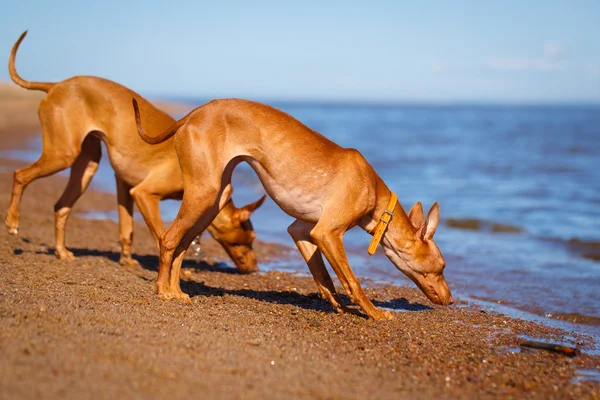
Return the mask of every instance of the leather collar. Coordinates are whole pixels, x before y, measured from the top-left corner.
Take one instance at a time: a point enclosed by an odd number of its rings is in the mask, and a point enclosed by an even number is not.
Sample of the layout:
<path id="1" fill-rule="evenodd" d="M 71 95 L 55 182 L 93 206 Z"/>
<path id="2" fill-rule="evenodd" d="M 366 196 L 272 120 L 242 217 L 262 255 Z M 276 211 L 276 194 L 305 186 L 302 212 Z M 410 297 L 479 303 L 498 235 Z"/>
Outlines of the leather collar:
<path id="1" fill-rule="evenodd" d="M 391 196 L 386 209 L 382 214 L 379 221 L 373 230 L 373 237 L 368 248 L 368 253 L 372 256 L 375 252 L 387 227 L 393 216 L 393 210 L 395 209 L 398 199 L 395 193 L 391 192 Z"/>

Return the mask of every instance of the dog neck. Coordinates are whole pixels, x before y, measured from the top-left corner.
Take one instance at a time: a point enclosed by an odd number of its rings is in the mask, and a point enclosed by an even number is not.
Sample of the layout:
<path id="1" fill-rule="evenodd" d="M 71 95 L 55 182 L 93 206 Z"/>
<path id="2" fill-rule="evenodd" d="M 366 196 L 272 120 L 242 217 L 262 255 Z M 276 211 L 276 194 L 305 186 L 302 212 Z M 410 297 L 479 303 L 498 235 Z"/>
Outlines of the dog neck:
<path id="1" fill-rule="evenodd" d="M 384 244 L 390 242 L 389 238 L 392 237 L 398 240 L 404 241 L 413 240 L 415 232 L 415 229 L 410 222 L 407 215 L 399 201 L 396 201 L 395 207 L 392 211 L 393 215 L 387 226 L 382 238 Z M 381 217 L 386 211 L 389 205 L 392 193 L 387 186 L 383 185 L 382 189 L 378 191 L 376 202 L 373 212 L 362 218 L 359 225 L 370 234 L 373 235 L 379 222 Z M 398 246 L 401 248 L 404 246 Z"/>

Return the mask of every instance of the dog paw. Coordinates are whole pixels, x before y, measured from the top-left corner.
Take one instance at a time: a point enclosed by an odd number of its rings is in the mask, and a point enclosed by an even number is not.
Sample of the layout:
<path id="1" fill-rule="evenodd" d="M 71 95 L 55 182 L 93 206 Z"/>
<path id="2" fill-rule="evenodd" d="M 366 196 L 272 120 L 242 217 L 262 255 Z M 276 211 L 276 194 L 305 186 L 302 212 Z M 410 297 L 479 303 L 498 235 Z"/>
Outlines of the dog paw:
<path id="1" fill-rule="evenodd" d="M 377 310 L 377 312 L 370 314 L 369 317 L 377 321 L 384 320 L 390 320 L 394 318 L 391 312 L 390 312 L 386 310 Z"/>
<path id="2" fill-rule="evenodd" d="M 159 299 L 164 300 L 171 300 L 173 297 L 171 293 L 169 292 L 163 292 L 158 294 Z"/>
<path id="3" fill-rule="evenodd" d="M 56 254 L 58 258 L 62 261 L 74 261 L 76 258 L 72 252 L 68 250 L 63 248 L 64 249 L 56 249 Z"/>
<path id="4" fill-rule="evenodd" d="M 345 305 L 340 303 L 340 304 L 334 306 L 335 311 L 339 314 L 351 313 L 352 312 L 350 308 L 349 307 Z"/>
<path id="5" fill-rule="evenodd" d="M 18 226 L 13 226 L 6 223 L 5 225 L 8 233 L 13 236 L 18 236 Z"/>
<path id="6" fill-rule="evenodd" d="M 124 266 L 141 267 L 140 263 L 136 260 L 134 259 L 130 256 L 121 256 L 119 262 L 120 265 Z"/>
<path id="7" fill-rule="evenodd" d="M 189 295 L 180 291 L 164 291 L 158 295 L 160 299 L 165 300 L 179 300 L 187 303 L 191 303 L 191 299 Z"/>
<path id="8" fill-rule="evenodd" d="M 191 303 L 191 299 L 189 295 L 179 290 L 174 293 L 174 299 L 182 301 L 186 303 Z"/>
<path id="9" fill-rule="evenodd" d="M 19 222 L 19 218 L 14 216 L 9 211 L 6 216 L 4 223 L 8 233 L 15 236 L 18 235 Z"/>

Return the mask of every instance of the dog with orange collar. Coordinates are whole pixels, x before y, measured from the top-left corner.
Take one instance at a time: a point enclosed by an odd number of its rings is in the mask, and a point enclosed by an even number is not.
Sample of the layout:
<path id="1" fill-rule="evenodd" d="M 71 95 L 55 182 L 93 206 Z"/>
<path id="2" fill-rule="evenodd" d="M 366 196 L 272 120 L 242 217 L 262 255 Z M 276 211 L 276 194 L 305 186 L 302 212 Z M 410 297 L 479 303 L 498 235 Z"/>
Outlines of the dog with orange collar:
<path id="1" fill-rule="evenodd" d="M 367 297 L 350 266 L 344 249 L 343 236 L 346 231 L 357 225 L 374 235 L 368 253 L 373 254 L 380 243 L 391 262 L 415 283 L 433 303 L 446 305 L 454 303 L 443 273 L 446 263 L 433 238 L 439 219 L 439 207 L 436 202 L 429 211 L 425 220 L 421 203 L 416 203 L 407 215 L 394 195 L 358 150 L 342 148 L 284 112 L 260 103 L 238 99 L 214 100 L 195 109 L 158 136 L 150 137 L 145 133 L 135 98 L 133 102 L 138 132 L 144 142 L 158 144 L 174 136 L 174 144 L 183 176 L 184 192 L 181 208 L 176 218 L 160 238 L 160 263 L 157 284 L 159 297 L 189 300 L 189 296 L 180 290 L 179 276 L 183 255 L 193 239 L 208 226 L 231 195 L 231 175 L 238 163 L 245 161 L 254 169 L 269 195 L 282 210 L 297 219 L 288 230 L 307 264 L 323 297 L 340 313 L 348 310 L 339 297 L 323 261 L 322 254 L 326 257 L 351 300 L 370 317 L 377 320 L 393 318 L 389 311 L 377 309 Z"/>

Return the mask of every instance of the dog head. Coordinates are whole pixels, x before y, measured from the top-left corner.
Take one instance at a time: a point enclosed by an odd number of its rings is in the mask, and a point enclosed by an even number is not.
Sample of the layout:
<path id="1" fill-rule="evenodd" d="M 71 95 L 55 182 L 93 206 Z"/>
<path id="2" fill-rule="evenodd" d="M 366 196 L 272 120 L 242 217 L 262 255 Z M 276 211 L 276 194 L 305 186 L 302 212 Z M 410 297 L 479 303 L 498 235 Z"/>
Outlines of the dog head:
<path id="1" fill-rule="evenodd" d="M 394 215 L 382 242 L 385 254 L 399 270 L 412 280 L 431 301 L 436 304 L 446 305 L 453 304 L 454 301 L 443 274 L 446 263 L 440 251 L 433 238 L 439 219 L 439 207 L 437 202 L 432 206 L 423 223 L 423 211 L 421 203 L 417 202 L 412 208 L 407 217 L 398 203 Z M 407 225 L 405 218 L 408 218 L 408 228 L 401 225 Z"/>
<path id="2" fill-rule="evenodd" d="M 262 205 L 266 197 L 266 194 L 257 201 L 237 209 L 230 199 L 207 229 L 214 239 L 218 241 L 230 257 L 241 272 L 249 273 L 258 271 L 256 256 L 252 248 L 252 244 L 256 236 L 250 218 L 251 214 Z"/>

